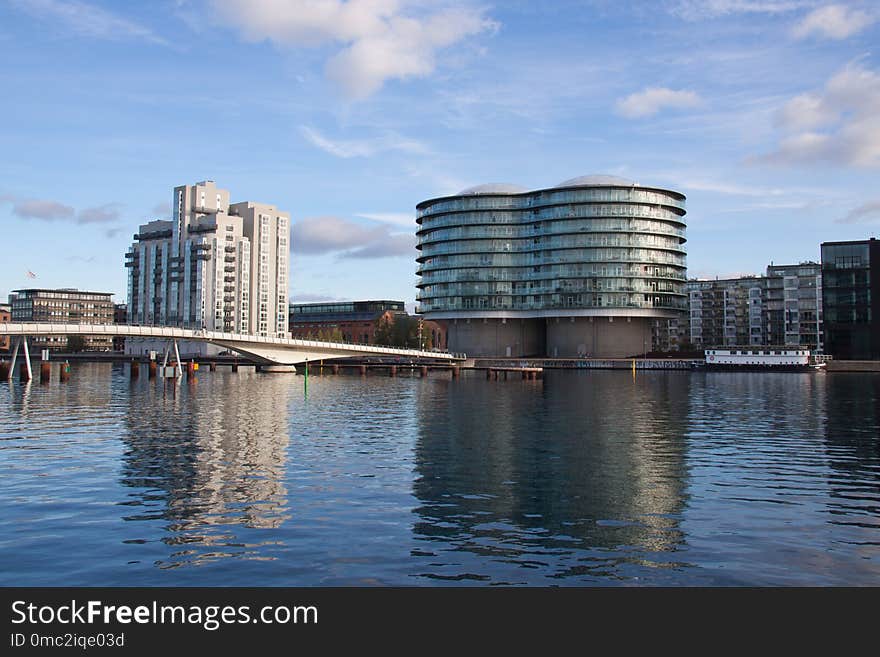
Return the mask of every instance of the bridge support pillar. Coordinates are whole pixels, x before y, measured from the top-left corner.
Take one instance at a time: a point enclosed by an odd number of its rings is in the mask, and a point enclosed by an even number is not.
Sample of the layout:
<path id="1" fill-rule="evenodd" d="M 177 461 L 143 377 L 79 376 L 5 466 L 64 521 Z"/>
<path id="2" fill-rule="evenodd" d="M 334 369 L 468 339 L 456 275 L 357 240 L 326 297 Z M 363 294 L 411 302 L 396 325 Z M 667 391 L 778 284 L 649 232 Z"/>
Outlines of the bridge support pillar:
<path id="1" fill-rule="evenodd" d="M 23 351 L 23 362 L 20 368 L 20 381 L 30 381 L 33 377 L 30 360 L 27 336 L 22 336 L 18 340 L 14 349 L 12 360 L 12 369 L 14 367 L 19 349 L 20 346 Z"/>

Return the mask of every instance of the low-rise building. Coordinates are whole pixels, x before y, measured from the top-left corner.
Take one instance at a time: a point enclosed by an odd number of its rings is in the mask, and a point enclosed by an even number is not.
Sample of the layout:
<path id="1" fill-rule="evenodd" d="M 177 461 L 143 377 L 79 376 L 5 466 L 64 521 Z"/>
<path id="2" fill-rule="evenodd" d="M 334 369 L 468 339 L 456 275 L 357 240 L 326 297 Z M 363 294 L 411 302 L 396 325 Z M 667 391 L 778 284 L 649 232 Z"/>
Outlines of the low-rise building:
<path id="1" fill-rule="evenodd" d="M 75 324 L 112 324 L 114 317 L 114 306 L 111 293 L 84 291 L 71 288 L 59 289 L 23 289 L 13 291 L 9 297 L 11 308 L 11 322 L 37 322 Z M 32 350 L 45 349 L 61 351 L 71 350 L 80 351 L 104 351 L 112 349 L 112 336 L 81 336 L 43 335 L 34 337 L 29 340 Z"/>
<path id="2" fill-rule="evenodd" d="M 391 327 L 404 321 L 413 326 L 411 341 L 415 347 L 420 340 L 423 347 L 442 349 L 446 347 L 446 333 L 444 327 L 439 323 L 408 315 L 403 301 L 385 300 L 354 301 L 290 304 L 289 329 L 293 338 L 336 340 L 360 344 L 391 344 L 396 335 Z"/>
<path id="3" fill-rule="evenodd" d="M 331 339 L 360 344 L 374 344 L 380 320 L 392 318 L 396 314 L 406 314 L 404 301 L 378 300 L 289 304 L 289 329 L 293 338 Z"/>
<path id="4" fill-rule="evenodd" d="M 123 303 L 121 304 L 114 304 L 114 324 L 128 324 L 127 304 Z M 125 336 L 114 336 L 113 341 L 113 350 L 122 352 L 125 348 Z"/>
<path id="5" fill-rule="evenodd" d="M 11 306 L 8 304 L 0 304 L 0 322 L 11 322 Z M 10 348 L 10 340 L 9 336 L 4 336 L 0 335 L 0 351 L 8 351 Z"/>

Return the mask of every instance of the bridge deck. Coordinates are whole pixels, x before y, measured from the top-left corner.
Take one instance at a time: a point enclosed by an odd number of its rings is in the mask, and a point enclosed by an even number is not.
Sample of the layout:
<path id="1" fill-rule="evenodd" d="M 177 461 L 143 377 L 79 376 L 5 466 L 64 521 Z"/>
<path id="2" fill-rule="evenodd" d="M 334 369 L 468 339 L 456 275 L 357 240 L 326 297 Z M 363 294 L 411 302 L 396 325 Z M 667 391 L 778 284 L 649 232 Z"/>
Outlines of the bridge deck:
<path id="1" fill-rule="evenodd" d="M 173 340 L 189 340 L 207 342 L 233 347 L 237 343 L 244 346 L 269 348 L 273 350 L 317 352 L 328 351 L 343 357 L 349 355 L 386 355 L 417 358 L 432 358 L 440 360 L 460 360 L 465 356 L 451 353 L 392 347 L 336 342 L 317 341 L 292 338 L 279 338 L 242 334 L 168 327 L 109 324 L 11 323 L 0 323 L 0 335 L 18 336 L 63 335 L 113 336 L 126 337 L 161 338 Z"/>

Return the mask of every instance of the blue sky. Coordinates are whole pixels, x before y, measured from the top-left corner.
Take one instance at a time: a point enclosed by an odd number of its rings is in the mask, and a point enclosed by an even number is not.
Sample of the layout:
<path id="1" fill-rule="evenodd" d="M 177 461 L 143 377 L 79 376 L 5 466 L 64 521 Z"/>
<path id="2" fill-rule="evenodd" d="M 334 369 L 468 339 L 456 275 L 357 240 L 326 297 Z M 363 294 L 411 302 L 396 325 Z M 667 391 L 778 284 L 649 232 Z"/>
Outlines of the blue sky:
<path id="1" fill-rule="evenodd" d="M 173 186 L 212 178 L 238 200 L 266 201 L 290 212 L 294 221 L 291 291 L 294 300 L 393 298 L 413 302 L 415 294 L 414 206 L 420 201 L 486 182 L 510 182 L 536 189 L 583 174 L 606 173 L 684 192 L 688 197 L 689 275 L 701 277 L 763 271 L 767 264 L 817 259 L 820 241 L 864 238 L 876 234 L 880 218 L 880 7 L 876 1 L 827 3 L 808 0 L 723 0 L 503 2 L 400 0 L 186 0 L 139 3 L 74 0 L 0 0 L 0 82 L 5 92 L 0 108 L 0 219 L 4 245 L 0 281 L 0 300 L 19 286 L 74 287 L 112 291 L 124 302 L 126 282 L 123 256 L 139 223 L 165 215 Z"/>

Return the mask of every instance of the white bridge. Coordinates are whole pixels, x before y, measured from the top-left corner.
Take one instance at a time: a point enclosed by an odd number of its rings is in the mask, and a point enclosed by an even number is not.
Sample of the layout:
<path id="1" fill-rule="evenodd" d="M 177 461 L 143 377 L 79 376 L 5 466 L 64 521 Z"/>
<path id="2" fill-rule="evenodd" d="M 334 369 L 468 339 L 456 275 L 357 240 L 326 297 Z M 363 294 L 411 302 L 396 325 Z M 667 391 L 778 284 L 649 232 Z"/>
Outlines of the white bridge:
<path id="1" fill-rule="evenodd" d="M 348 357 L 397 357 L 411 359 L 430 359 L 446 361 L 457 361 L 463 359 L 463 355 L 403 348 L 286 338 L 274 338 L 242 334 L 188 329 L 173 327 L 162 327 L 113 324 L 0 323 L 0 335 L 18 336 L 13 353 L 13 363 L 20 347 L 23 347 L 25 360 L 29 359 L 27 337 L 45 335 L 75 335 L 131 337 L 165 339 L 177 354 L 177 340 L 198 341 L 214 344 L 239 353 L 259 364 L 271 366 L 291 366 L 307 362 Z"/>

